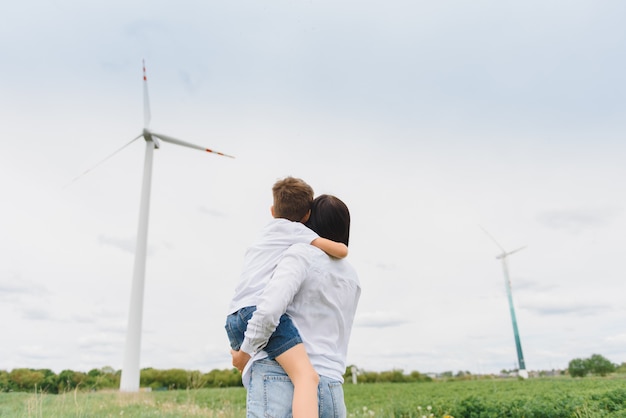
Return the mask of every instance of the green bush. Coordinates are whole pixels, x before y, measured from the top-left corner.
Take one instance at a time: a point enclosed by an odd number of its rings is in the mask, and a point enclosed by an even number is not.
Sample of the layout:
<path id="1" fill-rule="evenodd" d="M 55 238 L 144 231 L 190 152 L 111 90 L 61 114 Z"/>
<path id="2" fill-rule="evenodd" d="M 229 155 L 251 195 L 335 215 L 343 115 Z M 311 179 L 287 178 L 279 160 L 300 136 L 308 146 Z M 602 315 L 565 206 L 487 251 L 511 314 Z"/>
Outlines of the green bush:
<path id="1" fill-rule="evenodd" d="M 615 365 L 607 359 L 601 355 L 597 354 L 593 354 L 591 357 L 585 360 L 585 364 L 588 370 L 592 373 L 596 375 L 602 376 L 606 376 L 607 374 L 615 372 L 617 366 Z"/>
<path id="2" fill-rule="evenodd" d="M 617 370 L 617 366 L 601 355 L 597 354 L 593 354 L 590 358 L 585 359 L 577 358 L 570 361 L 568 367 L 569 374 L 573 377 L 584 377 L 590 373 L 599 376 L 605 376 L 616 371 Z"/>
<path id="3" fill-rule="evenodd" d="M 568 371 L 571 377 L 583 377 L 587 375 L 589 371 L 586 364 L 584 360 L 580 358 L 577 358 L 570 361 L 568 367 Z"/>

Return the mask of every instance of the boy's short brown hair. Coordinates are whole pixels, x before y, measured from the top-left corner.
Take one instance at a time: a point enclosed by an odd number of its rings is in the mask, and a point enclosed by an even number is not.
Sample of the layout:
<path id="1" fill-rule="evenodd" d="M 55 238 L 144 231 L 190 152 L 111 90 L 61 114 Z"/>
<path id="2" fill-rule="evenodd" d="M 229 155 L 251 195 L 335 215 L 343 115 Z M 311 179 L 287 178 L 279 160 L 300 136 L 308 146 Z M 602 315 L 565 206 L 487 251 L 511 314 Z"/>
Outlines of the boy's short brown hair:
<path id="1" fill-rule="evenodd" d="M 272 190 L 273 194 L 274 217 L 279 218 L 284 218 L 296 222 L 302 221 L 311 208 L 314 196 L 313 188 L 301 179 L 289 176 L 276 182 L 273 186 Z"/>

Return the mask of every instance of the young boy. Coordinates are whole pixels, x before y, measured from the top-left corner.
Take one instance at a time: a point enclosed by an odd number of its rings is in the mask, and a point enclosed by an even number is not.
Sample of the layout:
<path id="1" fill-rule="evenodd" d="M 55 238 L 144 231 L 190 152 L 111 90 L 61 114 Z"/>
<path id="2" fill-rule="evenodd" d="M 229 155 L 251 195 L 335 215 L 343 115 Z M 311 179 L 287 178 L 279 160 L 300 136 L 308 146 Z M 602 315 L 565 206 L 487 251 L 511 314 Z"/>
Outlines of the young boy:
<path id="1" fill-rule="evenodd" d="M 308 219 L 313 198 L 313 189 L 301 179 L 290 177 L 275 182 L 273 189 L 273 204 L 271 212 L 274 219 L 263 229 L 260 239 L 248 249 L 245 255 L 243 270 L 233 298 L 231 302 L 225 327 L 233 350 L 238 351 L 243 341 L 248 321 L 252 316 L 258 299 L 262 293 L 284 251 L 296 243 L 305 243 L 314 245 L 333 257 L 344 258 L 347 254 L 347 246 L 321 237 L 303 225 Z M 292 413 L 294 418 L 318 417 L 317 387 L 319 379 L 309 360 L 297 329 L 290 318 L 286 314 L 281 317 L 278 326 L 263 349 L 270 359 L 275 359 L 283 368 L 290 378 L 294 386 Z"/>

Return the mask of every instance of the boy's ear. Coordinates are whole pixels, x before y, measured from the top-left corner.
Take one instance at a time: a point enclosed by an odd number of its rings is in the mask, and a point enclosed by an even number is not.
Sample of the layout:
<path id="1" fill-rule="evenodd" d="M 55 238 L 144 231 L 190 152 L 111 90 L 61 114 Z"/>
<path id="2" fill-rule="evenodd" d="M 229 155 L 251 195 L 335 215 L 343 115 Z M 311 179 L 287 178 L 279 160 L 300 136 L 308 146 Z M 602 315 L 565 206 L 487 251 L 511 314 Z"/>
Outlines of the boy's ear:
<path id="1" fill-rule="evenodd" d="M 302 218 L 300 222 L 304 224 L 305 223 L 309 220 L 311 214 L 311 210 L 309 210 L 306 215 Z"/>
<path id="2" fill-rule="evenodd" d="M 274 210 L 274 206 L 272 205 L 270 208 L 271 215 L 274 219 L 275 217 Z"/>

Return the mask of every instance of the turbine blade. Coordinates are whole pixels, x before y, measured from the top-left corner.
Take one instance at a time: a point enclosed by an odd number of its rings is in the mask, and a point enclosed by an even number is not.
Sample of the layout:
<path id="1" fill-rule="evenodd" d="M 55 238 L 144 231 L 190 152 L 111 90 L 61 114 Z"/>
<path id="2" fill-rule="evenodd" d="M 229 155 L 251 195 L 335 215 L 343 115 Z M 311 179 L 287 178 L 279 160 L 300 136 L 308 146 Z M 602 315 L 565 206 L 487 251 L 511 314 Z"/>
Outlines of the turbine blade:
<path id="1" fill-rule="evenodd" d="M 108 156 L 89 169 L 85 171 L 81 174 L 73 179 L 66 185 L 62 188 L 66 188 L 85 175 L 101 165 L 108 160 L 138 139 L 144 136 L 142 135 L 144 134 L 140 134 L 129 142 Z"/>
<path id="2" fill-rule="evenodd" d="M 506 253 L 506 251 L 490 233 L 481 225 L 479 225 L 479 226 L 488 237 L 501 249 L 503 253 Z"/>
<path id="3" fill-rule="evenodd" d="M 506 256 L 508 256 L 520 251 L 526 248 L 526 246 L 522 246 L 524 247 L 521 247 L 507 253 L 506 252 Z"/>
<path id="4" fill-rule="evenodd" d="M 162 140 L 162 141 L 182 146 L 207 152 L 212 153 L 231 158 L 235 158 L 236 157 L 213 150 L 208 148 L 193 144 L 162 134 L 151 132 L 152 136 L 154 136 Z"/>
<path id="5" fill-rule="evenodd" d="M 147 77 L 146 73 L 145 60 L 143 60 L 143 83 L 144 105 L 144 127 L 145 129 L 149 128 L 151 118 L 149 98 L 148 92 Z"/>

